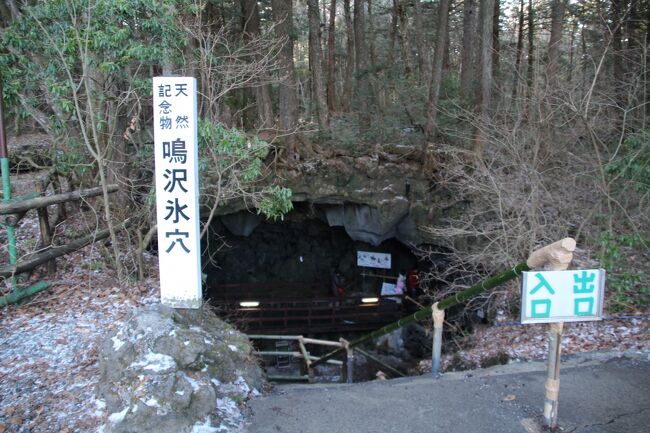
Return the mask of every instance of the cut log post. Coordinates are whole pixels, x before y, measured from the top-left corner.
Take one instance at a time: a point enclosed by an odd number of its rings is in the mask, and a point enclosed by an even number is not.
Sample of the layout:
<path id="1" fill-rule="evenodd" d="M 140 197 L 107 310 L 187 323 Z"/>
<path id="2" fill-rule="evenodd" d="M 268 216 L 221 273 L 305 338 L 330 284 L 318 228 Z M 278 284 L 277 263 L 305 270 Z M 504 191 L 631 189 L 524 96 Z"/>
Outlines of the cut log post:
<path id="1" fill-rule="evenodd" d="M 103 192 L 101 187 L 97 187 L 89 189 L 71 192 L 52 195 L 53 196 L 40 197 L 19 201 L 14 201 L 7 203 L 0 203 L 0 215 L 15 214 L 28 211 L 28 210 L 41 208 L 49 205 L 88 198 L 101 195 Z M 107 186 L 108 193 L 112 193 L 117 191 L 119 187 L 115 184 Z"/>
<path id="2" fill-rule="evenodd" d="M 576 241 L 571 238 L 565 238 L 561 240 L 534 251 L 527 260 L 527 264 L 530 269 L 539 268 L 544 268 L 556 271 L 567 269 L 573 257 L 573 253 L 576 247 Z"/>

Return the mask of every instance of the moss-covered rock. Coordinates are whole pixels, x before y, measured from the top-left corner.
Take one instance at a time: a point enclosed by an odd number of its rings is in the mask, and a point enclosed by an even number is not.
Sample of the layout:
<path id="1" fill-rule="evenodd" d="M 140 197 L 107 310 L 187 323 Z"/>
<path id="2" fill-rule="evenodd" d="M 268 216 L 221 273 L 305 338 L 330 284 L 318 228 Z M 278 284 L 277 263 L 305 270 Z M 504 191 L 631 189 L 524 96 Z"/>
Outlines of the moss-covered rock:
<path id="1" fill-rule="evenodd" d="M 239 405 L 257 393 L 263 384 L 262 373 L 252 352 L 252 347 L 246 337 L 221 320 L 208 309 L 192 310 L 178 310 L 155 304 L 139 311 L 117 331 L 106 337 L 102 345 L 100 360 L 101 379 L 98 388 L 99 397 L 106 401 L 107 421 L 105 429 L 106 433 L 177 433 L 190 432 L 197 426 L 204 428 L 213 426 L 236 429 L 242 421 Z"/>

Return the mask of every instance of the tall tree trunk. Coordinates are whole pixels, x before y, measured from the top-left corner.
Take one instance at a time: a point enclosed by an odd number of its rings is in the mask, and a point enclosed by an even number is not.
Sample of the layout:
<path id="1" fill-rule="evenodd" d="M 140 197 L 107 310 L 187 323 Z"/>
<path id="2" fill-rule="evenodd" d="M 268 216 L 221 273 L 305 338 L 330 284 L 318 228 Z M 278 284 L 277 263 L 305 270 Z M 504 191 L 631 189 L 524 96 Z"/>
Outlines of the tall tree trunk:
<path id="1" fill-rule="evenodd" d="M 570 38 L 569 55 L 568 77 L 567 79 L 570 84 L 573 78 L 574 61 L 575 43 L 575 37 L 578 27 L 578 20 L 574 20 L 572 25 Z"/>
<path id="2" fill-rule="evenodd" d="M 512 99 L 514 102 L 517 98 L 519 83 L 519 78 L 522 72 L 521 67 L 521 60 L 523 52 L 524 29 L 525 15 L 524 17 L 525 0 L 520 0 L 520 7 L 518 25 L 517 33 L 518 35 L 517 39 L 516 54 L 515 69 L 513 86 L 512 95 Z"/>
<path id="3" fill-rule="evenodd" d="M 528 5 L 528 51 L 527 74 L 527 96 L 529 99 L 532 95 L 532 92 L 534 84 L 534 14 L 533 1 L 529 0 Z"/>
<path id="4" fill-rule="evenodd" d="M 278 105 L 279 113 L 280 126 L 284 134 L 291 132 L 297 127 L 298 119 L 298 111 L 297 88 L 294 67 L 294 52 L 293 41 L 289 35 L 293 26 L 293 9 L 292 0 L 272 0 L 272 9 L 273 19 L 275 23 L 275 34 L 277 38 L 284 41 L 280 53 L 280 68 L 281 80 L 279 84 L 279 107 Z M 295 138 L 294 134 L 290 134 L 286 142 L 291 149 L 295 144 Z"/>
<path id="5" fill-rule="evenodd" d="M 319 127 L 324 130 L 328 125 L 328 113 L 322 73 L 322 59 L 321 36 L 318 0 L 307 0 L 308 9 L 309 31 L 309 41 L 310 63 L 313 98 L 315 99 L 318 118 Z"/>
<path id="6" fill-rule="evenodd" d="M 344 11 L 346 27 L 346 60 L 344 73 L 343 98 L 344 111 L 350 111 L 353 89 L 352 78 L 354 70 L 355 61 L 354 30 L 350 10 L 350 0 L 344 0 Z"/>
<path id="7" fill-rule="evenodd" d="M 368 16 L 367 17 L 367 25 L 368 29 L 367 34 L 369 37 L 368 43 L 369 57 L 369 62 L 370 68 L 374 70 L 376 58 L 375 45 L 375 38 L 374 19 L 372 5 L 372 0 L 366 0 Z"/>
<path id="8" fill-rule="evenodd" d="M 330 3 L 329 22 L 328 33 L 328 51 L 327 70 L 328 74 L 327 79 L 327 103 L 330 114 L 336 110 L 335 89 L 335 78 L 336 72 L 335 55 L 336 51 L 335 36 L 336 3 L 336 0 L 331 0 Z"/>
<path id="9" fill-rule="evenodd" d="M 623 0 L 611 0 L 612 10 L 612 47 L 614 60 L 613 63 L 613 70 L 614 78 L 617 83 L 622 80 L 623 70 L 623 59 L 622 32 L 621 30 L 623 17 L 622 16 L 622 4 Z"/>
<path id="10" fill-rule="evenodd" d="M 493 75 L 494 79 L 498 82 L 499 65 L 500 57 L 500 44 L 499 40 L 500 24 L 500 0 L 494 0 L 493 16 L 492 35 L 492 63 Z"/>
<path id="11" fill-rule="evenodd" d="M 461 52 L 460 94 L 462 100 L 468 102 L 474 93 L 474 84 L 476 67 L 474 55 L 477 42 L 477 35 L 476 31 L 477 25 L 477 15 L 476 0 L 464 0 L 463 7 L 463 34 Z"/>
<path id="12" fill-rule="evenodd" d="M 396 9 L 399 22 L 399 28 L 398 26 L 397 36 L 400 44 L 402 61 L 403 63 L 403 69 L 406 76 L 410 76 L 412 70 L 411 66 L 412 64 L 408 39 L 408 20 L 406 12 L 406 7 L 408 0 L 397 0 L 397 9 Z"/>
<path id="13" fill-rule="evenodd" d="M 371 121 L 370 122 L 369 104 L 370 90 L 368 72 L 368 53 L 366 48 L 365 35 L 365 22 L 363 0 L 354 0 L 354 19 L 356 59 L 356 67 L 358 79 L 358 83 L 357 88 L 358 92 L 359 128 L 361 133 L 365 133 L 370 127 Z"/>
<path id="14" fill-rule="evenodd" d="M 566 8 L 567 0 L 553 0 L 551 12 L 551 31 L 548 50 L 548 55 L 547 74 L 549 83 L 553 84 L 559 64 L 560 52 L 560 48 L 562 37 L 564 17 Z"/>
<path id="15" fill-rule="evenodd" d="M 415 31 L 416 47 L 418 55 L 418 62 L 419 82 L 424 83 L 428 82 L 430 73 L 429 72 L 429 63 L 428 48 L 424 42 L 424 34 L 422 10 L 420 0 L 414 0 L 414 13 Z"/>
<path id="16" fill-rule="evenodd" d="M 393 67 L 392 66 L 394 62 L 396 41 L 398 37 L 398 0 L 392 0 L 391 17 L 391 21 L 389 35 L 389 45 L 388 60 L 387 62 L 389 67 Z"/>
<path id="17" fill-rule="evenodd" d="M 254 90 L 257 110 L 258 126 L 262 128 L 267 128 L 272 126 L 274 122 L 270 86 L 263 76 L 262 82 L 257 85 Z M 241 6 L 243 15 L 244 23 L 243 27 L 245 40 L 252 40 L 260 37 L 260 25 L 259 12 L 256 0 L 241 0 Z M 261 53 L 256 53 L 255 56 L 261 56 Z"/>
<path id="18" fill-rule="evenodd" d="M 425 126 L 425 137 L 430 141 L 434 139 L 438 131 L 437 118 L 443 65 L 444 61 L 444 52 L 448 35 L 449 0 L 440 0 L 438 14 L 438 20 L 436 40 L 433 63 L 431 84 L 430 82 L 429 96 L 427 106 L 427 120 Z M 424 150 L 426 150 L 426 144 L 424 144 Z"/>
<path id="19" fill-rule="evenodd" d="M 488 139 L 485 134 L 485 128 L 489 119 L 489 110 L 491 97 L 492 79 L 492 32 L 494 0 L 480 0 L 480 51 L 479 55 L 480 87 L 477 108 L 478 119 L 474 131 L 474 150 L 477 156 L 481 157 Z"/>

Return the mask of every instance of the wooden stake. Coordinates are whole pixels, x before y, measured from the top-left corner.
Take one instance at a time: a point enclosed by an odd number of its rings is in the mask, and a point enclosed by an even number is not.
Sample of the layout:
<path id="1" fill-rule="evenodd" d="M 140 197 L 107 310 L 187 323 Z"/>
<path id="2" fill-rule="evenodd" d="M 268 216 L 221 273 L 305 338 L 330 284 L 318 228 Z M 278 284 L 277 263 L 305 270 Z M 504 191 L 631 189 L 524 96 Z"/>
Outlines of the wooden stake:
<path id="1" fill-rule="evenodd" d="M 40 235 L 40 248 L 49 248 L 52 243 L 52 235 L 47 207 L 37 209 L 39 221 Z M 47 262 L 47 266 L 48 274 L 53 275 L 56 271 L 56 260 L 53 259 Z M 42 195 L 45 191 L 45 185 L 38 180 L 35 185 L 38 193 Z"/>
<path id="2" fill-rule="evenodd" d="M 549 349 L 547 373 L 547 378 L 545 384 L 545 392 L 544 415 L 545 421 L 549 428 L 552 430 L 557 428 L 558 407 L 559 399 L 560 376 L 561 340 L 563 328 L 563 323 L 550 323 L 548 336 L 549 340 Z"/>
<path id="3" fill-rule="evenodd" d="M 557 428 L 557 423 L 559 399 L 559 382 L 561 355 L 561 341 L 563 329 L 563 323 L 550 323 L 548 332 L 549 350 L 547 370 L 547 377 L 545 385 L 544 419 L 549 429 L 553 430 Z M 556 271 L 566 270 L 571 262 L 576 245 L 575 239 L 570 238 L 566 238 L 537 250 L 530 255 L 527 261 L 527 265 L 532 269 L 541 267 Z"/>
<path id="4" fill-rule="evenodd" d="M 438 307 L 438 303 L 434 303 L 432 307 L 432 316 L 434 325 L 434 329 L 432 347 L 432 374 L 434 378 L 440 377 L 439 375 L 441 356 L 442 334 L 444 323 L 444 319 L 445 315 L 444 310 L 440 310 Z"/>
<path id="5" fill-rule="evenodd" d="M 350 384 L 353 383 L 354 358 L 353 349 L 349 341 L 348 341 L 340 337 L 340 341 L 345 351 L 346 356 L 345 360 L 346 368 L 346 383 Z"/>

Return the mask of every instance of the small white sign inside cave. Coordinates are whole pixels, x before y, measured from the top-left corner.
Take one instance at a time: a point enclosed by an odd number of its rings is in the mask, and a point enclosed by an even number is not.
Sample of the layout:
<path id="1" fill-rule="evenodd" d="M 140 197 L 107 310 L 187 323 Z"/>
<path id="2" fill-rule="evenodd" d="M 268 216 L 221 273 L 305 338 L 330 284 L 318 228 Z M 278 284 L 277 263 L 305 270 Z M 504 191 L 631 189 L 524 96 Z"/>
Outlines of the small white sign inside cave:
<path id="1" fill-rule="evenodd" d="M 357 265 L 361 267 L 368 267 L 386 269 L 391 269 L 391 254 L 383 253 L 372 252 L 362 251 L 357 251 Z"/>

